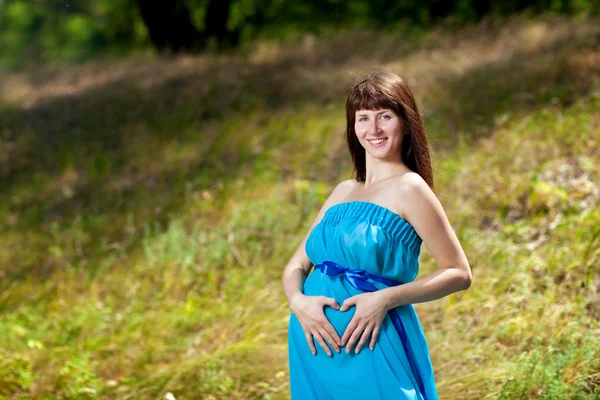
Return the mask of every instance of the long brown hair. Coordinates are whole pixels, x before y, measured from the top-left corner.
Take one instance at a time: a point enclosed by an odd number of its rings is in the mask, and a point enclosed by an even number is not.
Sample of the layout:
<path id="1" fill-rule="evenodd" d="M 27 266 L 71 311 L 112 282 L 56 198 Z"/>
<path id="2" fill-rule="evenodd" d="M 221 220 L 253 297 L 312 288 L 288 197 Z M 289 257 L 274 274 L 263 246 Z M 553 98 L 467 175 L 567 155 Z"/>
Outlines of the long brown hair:
<path id="1" fill-rule="evenodd" d="M 419 111 L 412 93 L 407 84 L 397 74 L 385 69 L 379 69 L 368 73 L 347 91 L 346 112 L 347 125 L 346 136 L 348 146 L 354 166 L 354 175 L 356 180 L 364 182 L 366 178 L 366 151 L 359 141 L 354 128 L 356 111 L 363 110 L 377 110 L 387 108 L 392 110 L 404 121 L 406 133 L 401 146 L 401 158 L 408 168 L 420 175 L 433 191 L 434 189 L 433 174 L 430 155 L 430 150 Z"/>

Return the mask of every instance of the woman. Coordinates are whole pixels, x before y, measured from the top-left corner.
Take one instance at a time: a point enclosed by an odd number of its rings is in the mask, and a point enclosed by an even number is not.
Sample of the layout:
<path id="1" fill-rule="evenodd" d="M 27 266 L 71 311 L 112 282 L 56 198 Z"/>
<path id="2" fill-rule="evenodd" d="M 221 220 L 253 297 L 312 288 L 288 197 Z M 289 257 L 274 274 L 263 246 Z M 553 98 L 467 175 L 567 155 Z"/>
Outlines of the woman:
<path id="1" fill-rule="evenodd" d="M 402 79 L 390 71 L 380 70 L 369 74 L 349 90 L 346 105 L 348 147 L 355 167 L 355 178 L 339 183 L 325 202 L 310 229 L 285 268 L 282 279 L 283 289 L 291 310 L 288 333 L 291 396 L 295 400 L 414 399 L 437 400 L 433 369 L 425 336 L 412 304 L 434 300 L 469 287 L 472 279 L 471 270 L 463 250 L 435 194 L 428 143 L 412 92 Z M 417 281 L 419 248 L 423 241 L 440 267 L 437 271 Z M 316 269 L 308 275 L 313 264 Z"/>

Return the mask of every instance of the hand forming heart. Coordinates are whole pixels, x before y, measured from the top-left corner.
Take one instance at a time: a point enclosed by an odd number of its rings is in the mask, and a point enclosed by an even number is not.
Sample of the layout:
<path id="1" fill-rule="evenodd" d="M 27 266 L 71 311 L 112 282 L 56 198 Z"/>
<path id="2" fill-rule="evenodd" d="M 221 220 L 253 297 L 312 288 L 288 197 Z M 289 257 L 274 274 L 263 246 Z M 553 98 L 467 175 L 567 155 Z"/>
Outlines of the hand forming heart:
<path id="1" fill-rule="evenodd" d="M 383 296 L 377 292 L 366 292 L 354 296 L 347 299 L 343 302 L 339 311 L 345 311 L 352 306 L 356 306 L 356 311 L 347 327 L 341 340 L 342 345 L 346 347 L 346 353 L 350 353 L 352 347 L 357 340 L 360 339 L 355 349 L 357 355 L 371 334 L 371 341 L 369 347 L 373 351 L 382 322 L 388 310 L 386 307 Z"/>

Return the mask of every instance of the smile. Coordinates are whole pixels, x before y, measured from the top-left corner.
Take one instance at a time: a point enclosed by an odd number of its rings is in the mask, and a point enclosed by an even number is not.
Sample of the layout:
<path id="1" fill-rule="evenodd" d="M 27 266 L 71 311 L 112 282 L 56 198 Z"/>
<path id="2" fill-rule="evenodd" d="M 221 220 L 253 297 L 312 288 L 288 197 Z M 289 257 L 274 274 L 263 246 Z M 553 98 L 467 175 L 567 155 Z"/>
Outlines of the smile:
<path id="1" fill-rule="evenodd" d="M 387 138 L 383 138 L 379 139 L 376 139 L 368 140 L 371 145 L 375 147 L 379 147 L 380 146 L 385 142 L 387 141 Z"/>

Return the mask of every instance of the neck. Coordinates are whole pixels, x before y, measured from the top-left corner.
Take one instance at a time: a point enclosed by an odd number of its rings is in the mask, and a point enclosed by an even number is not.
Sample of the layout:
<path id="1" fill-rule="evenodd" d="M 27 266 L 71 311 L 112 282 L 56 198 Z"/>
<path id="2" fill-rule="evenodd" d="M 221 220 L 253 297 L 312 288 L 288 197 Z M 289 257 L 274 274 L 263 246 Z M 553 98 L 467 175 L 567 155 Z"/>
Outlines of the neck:
<path id="1" fill-rule="evenodd" d="M 367 187 L 378 182 L 403 173 L 408 172 L 409 168 L 400 160 L 396 160 L 392 161 L 373 158 L 367 155 L 366 162 L 366 176 L 364 186 Z"/>

